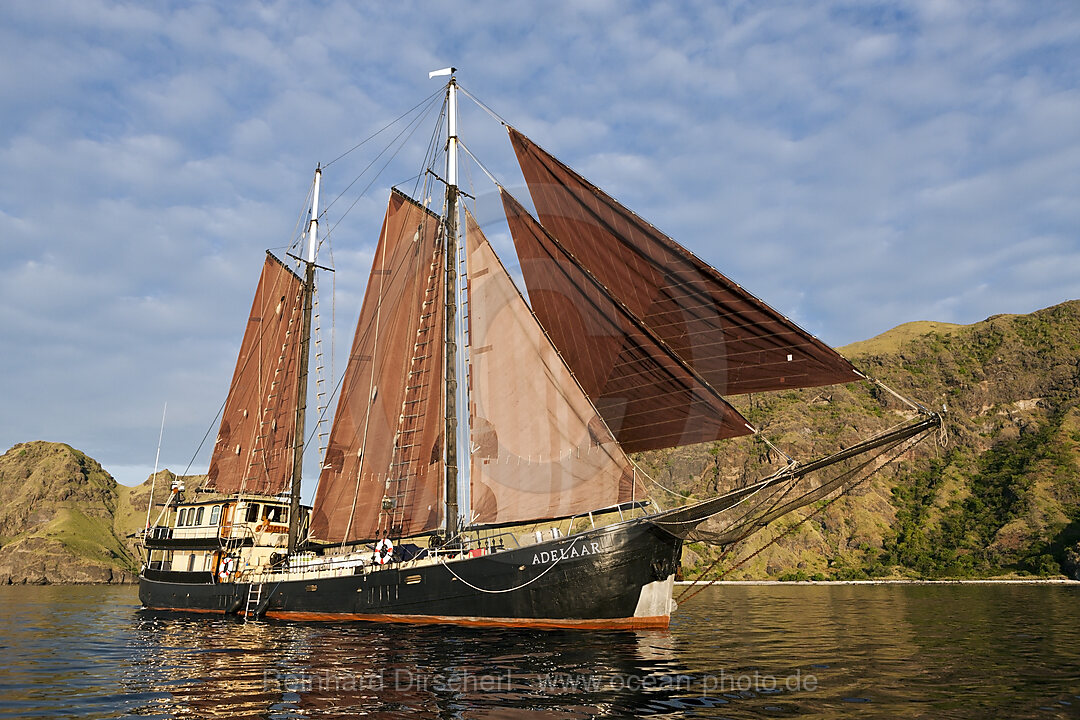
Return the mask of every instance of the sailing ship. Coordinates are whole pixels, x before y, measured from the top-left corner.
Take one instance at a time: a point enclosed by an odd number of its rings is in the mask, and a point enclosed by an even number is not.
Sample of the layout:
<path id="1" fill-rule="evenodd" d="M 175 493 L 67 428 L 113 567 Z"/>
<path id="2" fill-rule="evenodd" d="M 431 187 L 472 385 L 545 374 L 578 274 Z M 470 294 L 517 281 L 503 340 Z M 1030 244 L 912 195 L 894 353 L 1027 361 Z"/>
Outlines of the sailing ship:
<path id="1" fill-rule="evenodd" d="M 178 480 L 157 521 L 145 533 L 139 597 L 146 608 L 300 620 L 354 620 L 552 627 L 665 627 L 674 608 L 672 590 L 684 543 L 709 519 L 741 513 L 711 539 L 732 544 L 779 516 L 837 490 L 840 480 L 828 480 L 793 498 L 787 493 L 808 474 L 871 451 L 902 446 L 939 425 L 940 417 L 924 408 L 907 424 L 813 462 L 789 465 L 743 488 L 678 507 L 662 509 L 632 454 L 757 433 L 724 396 L 848 383 L 867 379 L 846 359 L 629 210 L 510 125 L 503 124 L 531 195 L 535 216 L 501 184 L 496 184 L 529 298 L 522 294 L 480 227 L 458 187 L 457 79 L 449 68 L 439 125 L 445 120 L 445 169 L 430 163 L 424 178 L 440 185 L 441 212 L 397 188 L 391 191 L 324 454 L 312 507 L 300 503 L 313 301 L 319 234 L 321 168 L 316 170 L 304 252 L 289 265 L 267 251 L 203 488 L 190 494 Z"/>

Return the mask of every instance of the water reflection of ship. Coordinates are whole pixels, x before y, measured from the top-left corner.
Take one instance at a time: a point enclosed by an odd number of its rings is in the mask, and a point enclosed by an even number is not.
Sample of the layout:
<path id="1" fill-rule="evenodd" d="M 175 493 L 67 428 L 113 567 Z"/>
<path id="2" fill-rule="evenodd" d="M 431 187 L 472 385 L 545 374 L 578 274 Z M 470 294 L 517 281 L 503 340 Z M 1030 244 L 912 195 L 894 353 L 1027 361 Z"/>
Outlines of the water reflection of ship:
<path id="1" fill-rule="evenodd" d="M 222 717 L 328 717 L 433 718 L 461 715 L 497 718 L 554 718 L 625 717 L 662 695 L 642 689 L 640 679 L 673 675 L 679 672 L 675 640 L 665 631 L 601 631 L 584 635 L 568 631 L 542 631 L 495 628 L 461 629 L 451 636 L 433 627 L 358 625 L 332 627 L 320 625 L 250 624 L 171 615 L 139 620 L 129 682 L 146 700 L 145 711 L 156 709 L 169 716 Z"/>
<path id="2" fill-rule="evenodd" d="M 273 642 L 280 633 L 274 629 L 254 624 L 245 625 L 225 620 L 178 616 L 163 616 L 155 619 L 143 616 L 137 619 L 132 632 L 130 666 L 125 681 L 137 695 L 146 698 L 145 710 L 157 709 L 166 716 L 219 717 L 263 717 L 275 700 L 275 696 L 264 689 L 262 668 L 277 655 Z"/>

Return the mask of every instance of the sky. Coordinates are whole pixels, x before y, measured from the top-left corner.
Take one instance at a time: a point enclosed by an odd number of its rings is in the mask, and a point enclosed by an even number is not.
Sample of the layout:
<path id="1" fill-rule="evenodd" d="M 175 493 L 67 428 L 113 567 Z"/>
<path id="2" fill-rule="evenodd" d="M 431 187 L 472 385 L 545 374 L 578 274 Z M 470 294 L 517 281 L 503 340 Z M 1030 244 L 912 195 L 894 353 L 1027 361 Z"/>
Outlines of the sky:
<path id="1" fill-rule="evenodd" d="M 322 258 L 337 270 L 321 287 L 320 318 L 340 375 L 390 187 L 418 172 L 430 127 L 418 129 L 416 148 L 396 154 L 382 175 L 350 185 L 386 142 L 334 159 L 440 89 L 428 71 L 455 65 L 461 86 L 545 148 L 736 281 L 830 344 L 842 346 L 916 319 L 969 324 L 998 313 L 1025 313 L 1080 296 L 1080 3 L 919 0 L 908 2 L 469 2 L 109 2 L 105 0 L 43 0 L 0 4 L 0 449 L 31 439 L 66 442 L 99 460 L 121 483 L 140 483 L 153 469 L 163 409 L 167 405 L 160 464 L 175 471 L 204 472 L 265 249 L 283 250 L 294 236 L 316 164 L 328 164 L 323 180 L 330 237 Z M 504 130 L 463 98 L 461 136 L 466 144 L 511 191 L 521 187 Z M 484 223 L 494 198 L 475 165 L 462 175 Z M 504 251 L 510 243 L 493 225 L 492 242 Z"/>

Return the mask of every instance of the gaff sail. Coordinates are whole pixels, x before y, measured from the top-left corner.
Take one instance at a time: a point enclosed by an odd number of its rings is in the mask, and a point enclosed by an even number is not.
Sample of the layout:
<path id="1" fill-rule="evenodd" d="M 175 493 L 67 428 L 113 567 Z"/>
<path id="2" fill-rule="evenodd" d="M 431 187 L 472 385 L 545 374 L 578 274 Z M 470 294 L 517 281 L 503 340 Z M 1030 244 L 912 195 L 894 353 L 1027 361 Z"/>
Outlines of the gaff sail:
<path id="1" fill-rule="evenodd" d="M 227 494 L 246 492 L 274 495 L 285 491 L 291 483 L 293 462 L 302 304 L 302 280 L 268 251 L 256 290 L 211 458 L 205 489 Z"/>
<path id="2" fill-rule="evenodd" d="M 350 542 L 421 533 L 440 526 L 443 492 L 442 414 L 444 338 L 444 274 L 439 217 L 395 189 L 390 198 L 347 365 L 312 512 L 311 538 L 331 542 Z"/>

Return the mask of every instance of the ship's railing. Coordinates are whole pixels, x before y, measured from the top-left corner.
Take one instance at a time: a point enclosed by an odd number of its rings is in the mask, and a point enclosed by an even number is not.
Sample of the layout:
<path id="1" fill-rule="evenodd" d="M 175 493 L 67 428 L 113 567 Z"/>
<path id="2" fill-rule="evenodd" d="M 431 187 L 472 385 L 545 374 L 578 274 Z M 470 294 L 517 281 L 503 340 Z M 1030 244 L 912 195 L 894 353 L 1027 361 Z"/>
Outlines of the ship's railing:
<path id="1" fill-rule="evenodd" d="M 407 560 L 394 559 L 384 566 L 375 562 L 373 549 L 369 548 L 340 555 L 319 555 L 308 553 L 292 556 L 286 563 L 272 568 L 264 566 L 243 570 L 240 574 L 241 582 L 268 582 L 289 579 L 302 580 L 357 575 L 381 569 L 407 569 L 478 557 L 524 547 L 565 537 L 558 527 L 554 526 L 543 530 L 539 529 L 523 534 L 505 530 L 491 534 L 464 538 L 453 547 L 423 548 L 413 557 Z M 571 529 L 575 520 L 588 518 L 588 512 L 569 519 Z"/>
<path id="2" fill-rule="evenodd" d="M 143 532 L 144 539 L 171 539 L 173 534 L 173 529 L 166 526 L 155 526 Z"/>
<path id="3" fill-rule="evenodd" d="M 263 547 L 286 547 L 287 533 L 275 533 L 276 528 L 266 529 L 252 528 L 250 524 L 236 523 L 222 526 L 219 538 L 223 547 L 228 543 L 250 539 L 252 545 Z M 260 535 L 266 536 L 270 534 L 278 534 L 278 542 L 260 542 Z"/>
<path id="4" fill-rule="evenodd" d="M 188 526 L 177 528 L 161 525 L 153 527 L 143 532 L 143 536 L 150 539 L 166 540 L 171 539 L 183 539 L 218 538 L 225 541 L 234 540 L 241 540 L 249 538 L 255 539 L 255 533 L 250 525 L 243 523 L 227 523 L 219 527 L 215 526 Z M 264 532 L 287 532 L 287 526 L 281 526 L 273 525 L 266 528 Z"/>
<path id="5" fill-rule="evenodd" d="M 242 522 L 238 523 L 234 523 L 230 522 L 222 525 L 218 534 L 222 540 L 232 540 L 239 539 L 254 538 L 254 533 L 250 525 Z"/>

